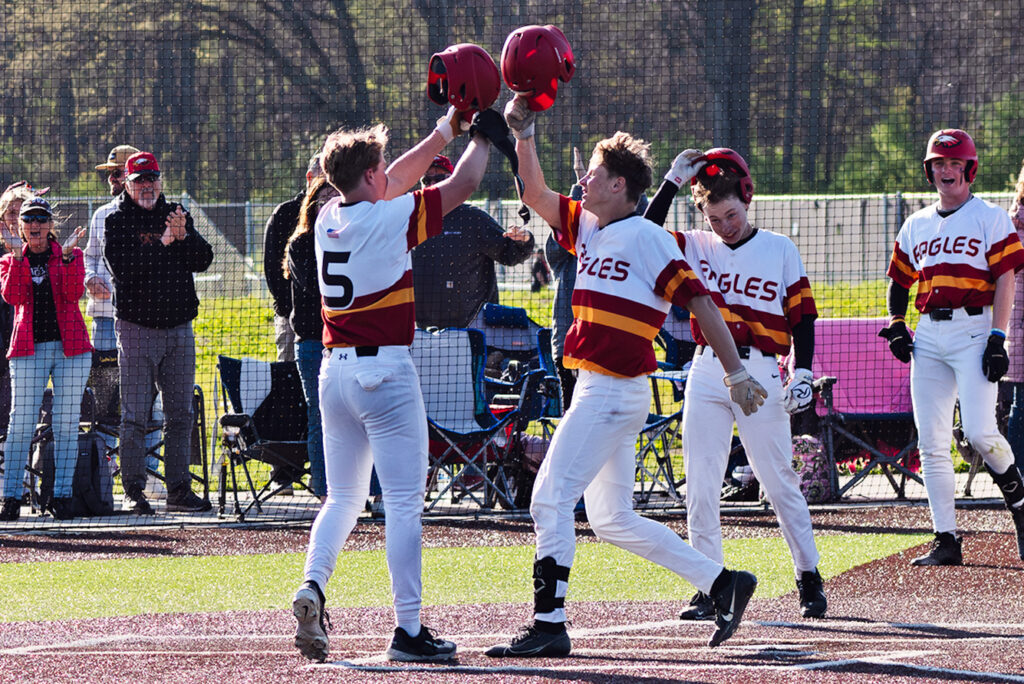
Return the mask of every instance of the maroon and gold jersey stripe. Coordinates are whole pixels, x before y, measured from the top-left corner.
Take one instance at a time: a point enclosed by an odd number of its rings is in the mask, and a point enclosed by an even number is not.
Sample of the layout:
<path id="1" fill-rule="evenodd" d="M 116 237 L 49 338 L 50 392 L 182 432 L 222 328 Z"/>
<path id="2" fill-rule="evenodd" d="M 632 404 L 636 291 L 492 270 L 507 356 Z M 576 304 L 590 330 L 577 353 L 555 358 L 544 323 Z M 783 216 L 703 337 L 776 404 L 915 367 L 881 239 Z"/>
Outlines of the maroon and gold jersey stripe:
<path id="1" fill-rule="evenodd" d="M 323 342 L 325 347 L 373 345 L 407 345 L 412 343 L 415 314 L 411 270 L 406 272 L 400 280 L 386 290 L 357 298 L 349 309 L 341 310 L 330 310 L 325 306 L 321 308 L 324 322 Z"/>
<path id="2" fill-rule="evenodd" d="M 682 260 L 675 260 L 666 267 L 657 278 L 654 289 L 655 294 L 677 305 L 685 308 L 692 298 L 709 293 L 702 282 L 686 261 Z"/>
<path id="3" fill-rule="evenodd" d="M 424 189 L 413 192 L 414 202 L 414 209 L 410 215 L 407 236 L 407 246 L 409 250 L 424 242 L 429 238 L 440 234 L 443 229 L 443 218 L 440 191 L 434 187 L 429 187 Z"/>
<path id="4" fill-rule="evenodd" d="M 899 285 L 909 290 L 918 279 L 918 273 L 911 263 L 909 257 L 900 247 L 897 241 L 894 246 L 887 272 L 887 276 L 894 280 Z"/>
<path id="5" fill-rule="evenodd" d="M 576 257 L 576 243 L 579 232 L 579 223 L 582 210 L 580 202 L 572 200 L 567 196 L 559 195 L 559 215 L 561 226 L 560 230 L 555 230 L 555 236 L 557 243 Z"/>
<path id="6" fill-rule="evenodd" d="M 993 279 L 997 279 L 1000 275 L 1011 270 L 1015 271 L 1024 266 L 1024 248 L 1016 234 L 1012 233 L 1011 235 L 993 245 L 986 254 L 986 258 L 989 264 Z"/>

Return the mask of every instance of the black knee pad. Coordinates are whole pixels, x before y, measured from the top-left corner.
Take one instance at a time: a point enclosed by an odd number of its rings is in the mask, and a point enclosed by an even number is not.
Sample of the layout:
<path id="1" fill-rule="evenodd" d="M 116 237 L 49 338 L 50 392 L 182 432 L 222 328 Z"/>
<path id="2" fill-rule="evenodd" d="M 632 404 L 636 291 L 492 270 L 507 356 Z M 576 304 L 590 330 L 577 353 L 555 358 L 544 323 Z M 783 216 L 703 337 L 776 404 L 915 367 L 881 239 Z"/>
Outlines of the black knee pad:
<path id="1" fill-rule="evenodd" d="M 549 613 L 560 608 L 564 608 L 565 600 L 564 596 L 556 598 L 555 594 L 558 580 L 568 582 L 570 568 L 557 565 L 553 557 L 548 556 L 534 561 L 533 571 L 534 587 L 534 602 L 535 612 L 540 614 Z"/>
<path id="2" fill-rule="evenodd" d="M 1019 472 L 1014 464 L 1011 464 L 1007 471 L 1001 474 L 997 474 L 986 464 L 985 466 L 992 478 L 999 488 L 1008 507 L 1012 507 L 1016 505 L 1024 499 L 1024 483 Z"/>

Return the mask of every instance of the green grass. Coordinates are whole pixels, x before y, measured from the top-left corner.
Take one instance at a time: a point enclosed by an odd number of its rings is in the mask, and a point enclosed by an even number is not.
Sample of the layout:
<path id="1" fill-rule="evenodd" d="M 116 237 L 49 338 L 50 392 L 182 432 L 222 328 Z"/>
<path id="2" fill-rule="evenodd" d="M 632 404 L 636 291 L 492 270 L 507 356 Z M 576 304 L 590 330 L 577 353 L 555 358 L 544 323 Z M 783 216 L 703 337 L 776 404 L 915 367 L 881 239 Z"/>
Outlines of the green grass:
<path id="1" fill-rule="evenodd" d="M 127 559 L 0 564 L 0 585 L 6 588 L 0 605 L 0 622 L 75 619 L 158 613 L 183 613 L 286 608 L 302 575 L 304 555 L 300 553 L 254 555 Z M 532 594 L 531 570 L 534 547 L 528 546 L 424 549 L 423 554 L 424 602 L 429 605 L 528 602 Z M 573 572 L 569 599 L 579 601 L 612 600 L 686 600 L 694 589 L 671 572 L 608 544 L 579 544 Z M 389 583 L 383 551 L 343 552 L 328 591 L 329 605 L 353 607 L 391 605 Z M 781 538 L 730 540 L 724 544 L 728 565 L 754 571 L 760 579 L 757 598 L 771 598 L 794 590 L 793 571 L 787 548 Z M 857 566 L 926 542 L 930 535 L 868 535 L 818 536 L 822 576 L 829 578 Z"/>

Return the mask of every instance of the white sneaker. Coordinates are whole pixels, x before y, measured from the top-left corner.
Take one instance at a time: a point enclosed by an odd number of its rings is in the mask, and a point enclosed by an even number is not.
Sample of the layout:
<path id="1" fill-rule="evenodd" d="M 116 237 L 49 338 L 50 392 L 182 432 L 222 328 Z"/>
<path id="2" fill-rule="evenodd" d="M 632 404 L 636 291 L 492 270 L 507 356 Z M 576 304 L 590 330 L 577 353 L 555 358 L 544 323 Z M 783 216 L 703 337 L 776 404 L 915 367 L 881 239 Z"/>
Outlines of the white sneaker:
<path id="1" fill-rule="evenodd" d="M 154 500 L 165 500 L 167 497 L 167 490 L 164 482 L 155 477 L 149 476 L 151 477 L 147 477 L 147 482 L 144 491 L 145 496 L 149 499 Z"/>

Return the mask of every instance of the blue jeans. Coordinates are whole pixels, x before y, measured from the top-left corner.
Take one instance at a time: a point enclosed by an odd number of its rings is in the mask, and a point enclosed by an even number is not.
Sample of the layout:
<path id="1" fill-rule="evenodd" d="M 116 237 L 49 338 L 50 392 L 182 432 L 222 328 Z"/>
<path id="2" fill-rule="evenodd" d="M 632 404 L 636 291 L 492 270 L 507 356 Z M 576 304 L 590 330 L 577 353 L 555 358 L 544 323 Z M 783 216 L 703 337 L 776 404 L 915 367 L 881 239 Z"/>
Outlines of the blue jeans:
<path id="1" fill-rule="evenodd" d="M 1024 382 L 1009 383 L 1012 388 L 1012 403 L 1009 414 L 1007 428 L 1007 438 L 1014 456 L 1015 466 L 1024 475 Z"/>
<path id="2" fill-rule="evenodd" d="M 114 319 L 111 317 L 94 317 L 93 322 L 91 337 L 94 348 L 103 351 L 107 351 L 116 349 L 117 343 L 114 325 Z"/>
<path id="3" fill-rule="evenodd" d="M 295 355 L 303 391 L 307 405 L 307 452 L 311 470 L 310 485 L 313 494 L 319 497 L 326 496 L 326 480 L 320 407 L 319 402 L 319 376 L 322 359 L 323 345 L 318 339 L 295 342 Z"/>
<path id="4" fill-rule="evenodd" d="M 54 437 L 54 498 L 68 498 L 72 496 L 72 483 L 77 457 L 78 430 L 82 398 L 91 365 L 91 352 L 70 357 L 64 356 L 62 341 L 35 343 L 33 356 L 14 357 L 10 360 L 12 387 L 12 405 L 10 425 L 5 451 L 5 468 L 3 486 L 3 497 L 20 498 L 23 488 L 24 469 L 30 452 L 31 440 L 36 426 L 43 393 L 52 376 L 53 382 L 53 408 L 52 425 Z"/>

